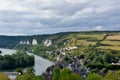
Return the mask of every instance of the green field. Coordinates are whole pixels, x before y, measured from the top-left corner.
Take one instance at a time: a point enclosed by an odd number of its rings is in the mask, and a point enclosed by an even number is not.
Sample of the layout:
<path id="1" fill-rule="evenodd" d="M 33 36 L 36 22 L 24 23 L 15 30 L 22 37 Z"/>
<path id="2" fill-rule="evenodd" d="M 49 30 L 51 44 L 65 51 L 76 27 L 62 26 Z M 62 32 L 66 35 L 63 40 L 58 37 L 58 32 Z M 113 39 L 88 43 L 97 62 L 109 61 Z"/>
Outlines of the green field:
<path id="1" fill-rule="evenodd" d="M 96 48 L 100 49 L 107 50 L 115 50 L 120 51 L 120 46 L 99 46 Z"/>
<path id="2" fill-rule="evenodd" d="M 95 40 L 94 42 L 92 42 L 85 40 L 77 40 L 75 44 L 78 46 L 83 45 L 83 46 L 87 46 L 92 45 L 92 46 L 96 45 L 96 44 Z"/>
<path id="3" fill-rule="evenodd" d="M 89 46 L 89 45 L 92 45 L 93 46 L 96 45 L 96 42 L 102 40 L 107 35 L 105 33 L 101 33 L 101 34 L 100 33 L 99 34 L 86 34 L 86 33 L 76 33 L 76 34 L 72 34 L 66 37 L 67 40 L 67 45 L 66 46 L 74 46 L 75 44 L 76 46 Z M 63 40 L 61 39 L 59 40 L 59 42 L 62 42 L 62 41 L 60 41 L 60 40 Z M 57 41 L 58 42 L 58 41 Z"/>
<path id="4" fill-rule="evenodd" d="M 96 46 L 97 49 L 101 49 L 105 50 L 107 49 L 116 50 L 120 50 L 120 40 L 119 42 L 120 38 L 120 33 L 109 32 L 109 33 L 104 32 L 102 33 L 98 33 L 94 32 L 96 33 L 73 33 L 65 35 L 59 36 L 59 39 L 57 36 L 57 38 L 55 37 L 49 38 L 55 40 L 54 42 L 56 45 L 65 48 L 63 47 L 68 47 L 77 46 L 78 48 L 78 50 L 74 51 L 70 51 L 67 53 L 76 53 L 74 52 L 79 53 L 83 53 L 85 51 L 86 47 L 89 48 L 89 46 Z M 67 44 L 64 44 L 65 43 Z"/>
<path id="5" fill-rule="evenodd" d="M 82 39 L 93 39 L 98 40 L 102 40 L 106 34 L 101 34 L 103 33 L 99 34 L 84 34 L 78 35 L 76 36 Z"/>
<path id="6" fill-rule="evenodd" d="M 101 44 L 113 46 L 120 46 L 120 41 L 102 41 Z"/>

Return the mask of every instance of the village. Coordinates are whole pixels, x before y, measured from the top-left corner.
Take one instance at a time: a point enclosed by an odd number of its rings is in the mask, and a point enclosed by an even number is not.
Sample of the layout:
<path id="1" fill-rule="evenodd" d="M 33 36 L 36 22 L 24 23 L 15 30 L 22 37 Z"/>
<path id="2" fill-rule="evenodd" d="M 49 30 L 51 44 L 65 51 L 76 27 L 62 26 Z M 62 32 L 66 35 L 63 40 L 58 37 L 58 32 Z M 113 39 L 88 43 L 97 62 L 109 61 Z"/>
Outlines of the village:
<path id="1" fill-rule="evenodd" d="M 85 57 L 84 55 L 76 56 L 71 55 L 66 52 L 73 50 L 77 50 L 79 48 L 76 46 L 67 46 L 69 47 L 60 48 L 58 52 L 59 53 L 54 52 L 54 50 L 50 50 L 48 51 L 46 50 L 44 54 L 48 56 L 50 56 L 54 54 L 56 55 L 52 58 L 55 60 L 55 65 L 48 67 L 44 73 L 42 75 L 44 76 L 45 80 L 52 80 L 52 74 L 55 67 L 58 67 L 60 69 L 69 68 L 72 72 L 82 76 L 83 80 L 85 79 L 88 73 L 92 70 L 91 67 L 88 67 L 84 65 Z M 35 39 L 33 39 L 31 43 L 29 40 L 25 41 L 20 41 L 19 45 L 20 44 L 33 45 L 39 45 L 37 40 Z M 45 39 L 47 40 L 43 41 L 43 46 L 48 47 L 52 47 L 53 45 L 53 41 L 49 39 Z M 115 63 L 113 62 L 112 61 L 111 65 L 120 65 L 120 59 L 119 61 Z M 100 73 L 101 75 L 104 71 L 104 68 L 102 69 L 100 69 Z M 92 60 L 88 59 L 88 62 Z"/>

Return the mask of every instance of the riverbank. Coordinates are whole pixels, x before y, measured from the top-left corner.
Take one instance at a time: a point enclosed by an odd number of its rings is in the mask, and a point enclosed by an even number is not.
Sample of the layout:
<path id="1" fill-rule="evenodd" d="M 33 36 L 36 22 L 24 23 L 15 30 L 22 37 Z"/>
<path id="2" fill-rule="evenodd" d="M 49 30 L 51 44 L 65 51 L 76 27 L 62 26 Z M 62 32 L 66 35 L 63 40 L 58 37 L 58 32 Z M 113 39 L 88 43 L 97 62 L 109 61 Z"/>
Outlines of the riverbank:
<path id="1" fill-rule="evenodd" d="M 36 55 L 32 53 L 28 53 L 35 56 L 35 63 L 33 67 L 35 69 L 35 73 L 36 75 L 40 75 L 44 72 L 45 72 L 46 69 L 50 66 L 54 65 L 54 62 L 52 62 L 48 60 Z M 9 54 L 7 55 L 11 55 L 16 52 L 16 50 L 10 49 L 0 48 L 1 51 L 3 52 L 2 55 Z M 6 72 L 10 72 L 11 71 L 12 72 L 16 70 L 14 69 L 11 70 L 9 69 L 3 71 Z M 27 68 L 32 67 L 30 66 L 26 68 L 23 68 L 23 69 L 25 72 Z"/>
<path id="2" fill-rule="evenodd" d="M 0 69 L 3 70 L 8 69 L 21 68 L 34 65 L 34 61 L 35 59 L 33 55 L 28 55 L 25 51 L 21 50 L 17 50 L 14 54 L 8 55 L 0 55 Z"/>

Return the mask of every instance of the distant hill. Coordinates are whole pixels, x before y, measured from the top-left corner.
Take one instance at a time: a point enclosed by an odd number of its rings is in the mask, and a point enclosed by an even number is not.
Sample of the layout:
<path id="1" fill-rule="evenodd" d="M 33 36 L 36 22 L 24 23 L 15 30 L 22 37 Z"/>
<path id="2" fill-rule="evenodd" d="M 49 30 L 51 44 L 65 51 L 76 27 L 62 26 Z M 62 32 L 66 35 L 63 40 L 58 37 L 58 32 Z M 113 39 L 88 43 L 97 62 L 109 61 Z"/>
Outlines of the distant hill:
<path id="1" fill-rule="evenodd" d="M 0 36 L 0 47 L 3 48 L 13 48 L 17 45 L 18 45 L 21 40 L 25 41 L 30 40 L 28 41 L 32 42 L 32 39 L 37 39 L 39 43 L 40 42 L 45 38 L 48 36 L 43 35 L 45 36 L 41 35 L 36 35 L 34 36 Z"/>
<path id="2" fill-rule="evenodd" d="M 0 47 L 5 48 L 13 48 L 17 46 L 21 40 L 25 41 L 29 40 L 31 44 L 32 42 L 32 40 L 35 39 L 37 40 L 39 45 L 43 45 L 43 42 L 47 39 L 52 40 L 54 48 L 55 47 L 63 47 L 76 46 L 80 48 L 78 49 L 82 49 L 79 47 L 95 46 L 98 48 L 104 49 L 115 49 L 116 46 L 118 50 L 120 47 L 120 43 L 119 45 L 120 39 L 119 40 L 120 36 L 120 31 L 89 31 L 87 32 L 64 32 L 53 34 L 44 35 L 40 35 L 24 36 L 0 36 Z M 114 45 L 114 48 L 113 47 Z"/>

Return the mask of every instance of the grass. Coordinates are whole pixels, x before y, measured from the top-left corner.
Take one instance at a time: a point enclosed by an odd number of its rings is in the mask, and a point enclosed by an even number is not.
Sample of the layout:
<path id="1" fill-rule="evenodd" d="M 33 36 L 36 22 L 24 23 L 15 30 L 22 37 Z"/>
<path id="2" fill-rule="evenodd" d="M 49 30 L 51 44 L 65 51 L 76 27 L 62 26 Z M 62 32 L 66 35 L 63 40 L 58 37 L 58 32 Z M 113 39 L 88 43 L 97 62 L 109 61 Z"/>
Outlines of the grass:
<path id="1" fill-rule="evenodd" d="M 120 41 L 102 41 L 101 44 L 109 45 L 114 46 L 120 46 Z"/>
<path id="2" fill-rule="evenodd" d="M 120 51 L 120 46 L 101 46 L 97 47 L 97 48 L 105 50 L 108 49 Z"/>
<path id="3" fill-rule="evenodd" d="M 77 46 L 81 45 L 86 46 L 92 45 L 96 45 L 96 42 L 92 42 L 84 40 L 77 40 L 76 43 Z"/>
<path id="4" fill-rule="evenodd" d="M 120 50 L 120 40 L 119 42 L 120 38 L 120 33 L 72 33 L 74 34 L 60 35 L 58 36 L 57 34 L 57 37 L 52 37 L 53 41 L 54 39 L 54 43 L 56 46 L 63 47 L 67 47 L 76 46 L 80 49 L 78 50 L 68 52 L 71 53 L 71 54 L 75 52 L 76 53 L 81 53 L 85 50 L 82 50 L 86 47 L 90 48 L 89 47 L 89 45 L 94 46 L 96 45 L 97 42 L 101 42 L 99 43 L 104 44 L 102 45 L 95 46 L 97 47 L 97 48 L 104 49 L 105 49 Z M 106 45 L 104 47 L 103 45 L 104 45 Z M 107 37 L 105 36 L 108 35 Z M 63 44 L 66 43 L 65 45 Z"/>
<path id="5" fill-rule="evenodd" d="M 2 73 L 0 73 L 0 80 L 9 80 L 8 76 Z"/>
<path id="6" fill-rule="evenodd" d="M 81 34 L 76 36 L 80 38 L 84 38 L 87 39 L 85 38 L 91 39 L 102 40 L 106 34 Z"/>
<path id="7" fill-rule="evenodd" d="M 84 53 L 84 51 L 88 48 L 85 47 L 83 47 L 76 50 L 72 50 L 66 52 L 69 54 L 74 55 L 78 55 Z"/>
<path id="8" fill-rule="evenodd" d="M 72 34 L 67 37 L 69 41 L 68 40 L 67 46 L 76 46 L 74 45 L 79 46 L 83 46 L 96 45 L 96 43 L 98 40 L 102 40 L 105 36 L 107 34 L 102 34 L 104 33 L 100 34 Z"/>
<path id="9" fill-rule="evenodd" d="M 106 46 L 98 46 L 97 48 L 105 50 L 108 49 L 120 51 L 120 33 L 110 33 L 109 36 L 107 36 L 105 40 L 100 43 L 104 45 Z"/>

